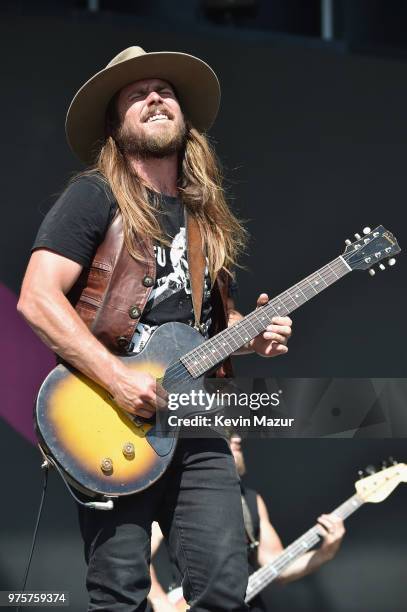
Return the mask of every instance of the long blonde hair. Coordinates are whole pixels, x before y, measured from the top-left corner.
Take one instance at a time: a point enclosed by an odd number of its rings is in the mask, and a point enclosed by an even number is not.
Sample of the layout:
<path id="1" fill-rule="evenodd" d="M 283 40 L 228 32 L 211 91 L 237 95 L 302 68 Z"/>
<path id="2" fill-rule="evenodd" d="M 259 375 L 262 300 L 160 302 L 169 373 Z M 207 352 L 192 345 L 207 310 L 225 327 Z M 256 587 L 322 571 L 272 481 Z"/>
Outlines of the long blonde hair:
<path id="1" fill-rule="evenodd" d="M 231 211 L 226 202 L 222 182 L 222 175 L 218 160 L 206 137 L 187 124 L 186 145 L 180 164 L 178 187 L 179 196 L 190 213 L 196 218 L 205 245 L 210 276 L 213 280 L 222 267 L 229 271 L 238 264 L 238 258 L 246 245 L 247 233 L 242 224 Z M 168 239 L 163 234 L 158 221 L 156 205 L 149 201 L 147 186 L 130 166 L 112 136 L 108 136 L 101 149 L 95 164 L 91 171 L 98 171 L 108 183 L 116 200 L 123 218 L 124 242 L 131 256 L 138 260 L 142 258 L 134 239 L 135 233 L 150 237 L 155 241 L 168 244 Z"/>

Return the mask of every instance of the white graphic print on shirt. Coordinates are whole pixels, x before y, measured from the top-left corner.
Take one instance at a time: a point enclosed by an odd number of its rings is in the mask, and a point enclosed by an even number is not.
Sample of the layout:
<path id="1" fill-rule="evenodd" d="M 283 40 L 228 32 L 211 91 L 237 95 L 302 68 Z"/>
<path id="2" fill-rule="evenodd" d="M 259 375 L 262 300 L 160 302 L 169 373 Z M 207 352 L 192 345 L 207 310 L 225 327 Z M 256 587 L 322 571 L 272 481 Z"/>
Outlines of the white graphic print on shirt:
<path id="1" fill-rule="evenodd" d="M 184 289 L 187 295 L 191 295 L 190 279 L 189 279 L 186 244 L 186 236 L 185 227 L 181 227 L 171 243 L 170 252 L 170 258 L 172 270 L 168 275 L 162 276 L 159 275 L 155 286 L 152 291 L 146 306 L 149 309 L 153 308 L 168 297 Z M 164 247 L 155 247 L 156 258 L 157 266 L 166 267 L 166 255 Z"/>
<path id="2" fill-rule="evenodd" d="M 174 237 L 169 248 L 158 245 L 154 247 L 157 269 L 157 279 L 149 297 L 145 309 L 149 312 L 163 302 L 178 293 L 182 301 L 182 295 L 191 296 L 191 288 L 187 259 L 186 232 L 185 227 L 180 227 L 178 232 Z M 153 332 L 157 329 L 158 325 L 149 325 L 145 323 L 139 323 L 136 328 L 133 338 L 134 347 L 132 352 L 140 352 L 144 347 Z M 209 297 L 210 293 L 210 280 L 207 266 L 205 272 L 204 299 Z M 207 329 L 209 328 L 210 322 L 210 318 L 207 322 Z"/>

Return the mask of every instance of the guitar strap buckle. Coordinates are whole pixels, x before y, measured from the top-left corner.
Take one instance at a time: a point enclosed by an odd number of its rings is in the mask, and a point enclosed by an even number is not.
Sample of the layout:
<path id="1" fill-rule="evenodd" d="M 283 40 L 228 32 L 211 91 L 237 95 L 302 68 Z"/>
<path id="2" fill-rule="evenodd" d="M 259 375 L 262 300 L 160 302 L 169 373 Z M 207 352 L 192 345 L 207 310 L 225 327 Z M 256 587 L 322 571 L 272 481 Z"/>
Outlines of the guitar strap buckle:
<path id="1" fill-rule="evenodd" d="M 197 323 L 193 325 L 194 330 L 195 329 L 204 337 L 207 332 L 207 325 L 205 324 L 201 324 Z"/>

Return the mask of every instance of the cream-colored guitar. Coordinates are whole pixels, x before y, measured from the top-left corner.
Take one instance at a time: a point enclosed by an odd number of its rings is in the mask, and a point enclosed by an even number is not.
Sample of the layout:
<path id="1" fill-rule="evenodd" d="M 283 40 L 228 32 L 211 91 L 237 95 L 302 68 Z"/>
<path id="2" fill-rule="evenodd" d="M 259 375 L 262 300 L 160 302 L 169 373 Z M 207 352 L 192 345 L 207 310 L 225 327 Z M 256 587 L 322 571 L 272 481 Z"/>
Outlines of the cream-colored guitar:
<path id="1" fill-rule="evenodd" d="M 378 503 L 385 500 L 401 482 L 407 482 L 407 464 L 394 462 L 392 466 L 379 471 L 361 479 L 355 483 L 356 493 L 335 509 L 333 513 L 345 520 L 365 503 Z M 278 577 L 292 563 L 305 552 L 315 546 L 321 539 L 321 528 L 316 524 L 309 530 L 287 547 L 270 563 L 262 567 L 250 576 L 245 599 L 246 603 L 250 603 L 261 591 Z M 182 588 L 178 587 L 167 594 L 169 600 L 179 612 L 184 612 L 189 609 L 183 597 Z"/>

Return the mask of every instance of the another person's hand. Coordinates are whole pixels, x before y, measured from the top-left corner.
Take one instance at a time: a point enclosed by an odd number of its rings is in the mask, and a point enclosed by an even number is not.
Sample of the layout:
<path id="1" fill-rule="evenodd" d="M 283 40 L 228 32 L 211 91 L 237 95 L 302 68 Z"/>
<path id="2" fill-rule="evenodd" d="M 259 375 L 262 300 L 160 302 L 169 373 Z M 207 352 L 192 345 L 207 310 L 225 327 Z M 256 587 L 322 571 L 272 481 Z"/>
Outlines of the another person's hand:
<path id="1" fill-rule="evenodd" d="M 150 601 L 150 603 L 154 612 L 179 612 L 178 608 L 171 603 L 170 603 L 168 599 L 165 595 L 164 597 L 155 599 L 152 601 Z"/>
<path id="2" fill-rule="evenodd" d="M 345 533 L 345 529 L 343 521 L 334 514 L 323 514 L 318 518 L 318 522 L 321 527 L 321 533 L 323 540 L 321 545 L 316 554 L 320 556 L 323 561 L 331 560 L 337 553 L 339 549 Z"/>
<path id="3" fill-rule="evenodd" d="M 266 330 L 257 336 L 250 342 L 249 346 L 258 354 L 265 357 L 272 357 L 287 353 L 288 351 L 287 343 L 292 334 L 292 320 L 288 317 L 284 317 L 274 316 L 271 324 L 267 326 Z M 261 293 L 257 301 L 257 307 L 263 306 L 265 304 L 269 301 L 268 295 L 264 293 Z"/>
<path id="4" fill-rule="evenodd" d="M 153 416 L 157 409 L 164 409 L 167 404 L 168 394 L 155 378 L 149 374 L 135 371 L 118 360 L 118 365 L 114 372 L 113 381 L 110 387 L 109 391 L 115 403 L 124 410 L 133 415 L 145 418 L 149 418 Z"/>

